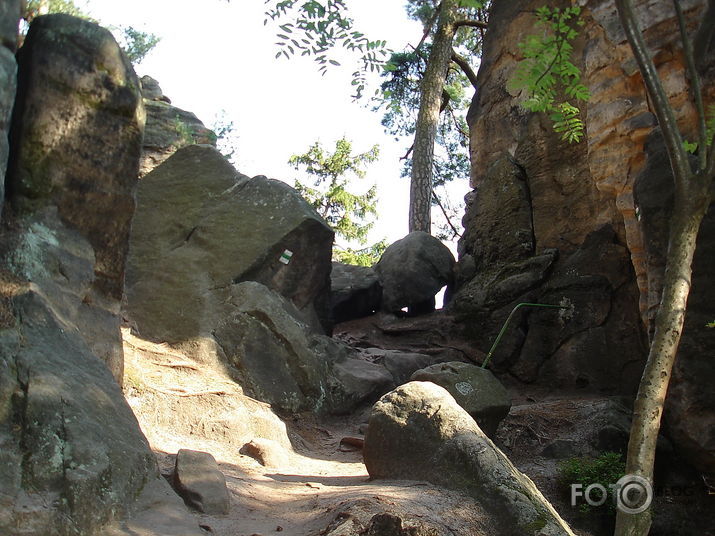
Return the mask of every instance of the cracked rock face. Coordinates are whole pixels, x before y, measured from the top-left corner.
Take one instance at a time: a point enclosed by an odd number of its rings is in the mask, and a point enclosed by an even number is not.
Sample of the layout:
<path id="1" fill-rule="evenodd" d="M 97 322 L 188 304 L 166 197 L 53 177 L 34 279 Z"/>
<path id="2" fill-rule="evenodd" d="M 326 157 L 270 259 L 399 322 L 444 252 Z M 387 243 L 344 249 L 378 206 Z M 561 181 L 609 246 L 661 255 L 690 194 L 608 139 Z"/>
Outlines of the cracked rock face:
<path id="1" fill-rule="evenodd" d="M 148 485 L 160 484 L 156 461 L 116 381 L 121 381 L 123 358 L 118 316 L 143 123 L 136 77 L 110 33 L 94 24 L 64 15 L 53 15 L 35 19 L 19 58 L 19 88 L 13 123 L 13 150 L 7 182 L 8 197 L 0 230 L 0 460 L 0 533 L 48 535 L 95 534 L 105 525 L 122 517 Z"/>
<path id="2" fill-rule="evenodd" d="M 75 318 L 92 350 L 105 361 L 118 382 L 122 381 L 123 360 L 119 330 L 119 304 L 122 296 L 125 266 L 144 122 L 144 116 L 137 78 L 130 64 L 109 31 L 97 25 L 68 15 L 54 14 L 35 19 L 18 54 L 18 96 L 14 111 L 12 129 L 12 150 L 7 176 L 8 200 L 19 214 L 32 213 L 45 207 L 56 207 L 59 217 L 66 226 L 79 231 L 92 247 L 94 276 L 82 299 L 85 305 Z"/>
<path id="3" fill-rule="evenodd" d="M 484 349 L 515 303 L 478 310 L 477 286 L 487 295 L 485 268 L 480 254 L 491 258 L 496 264 L 513 262 L 510 251 L 498 252 L 498 244 L 513 244 L 509 226 L 491 230 L 479 216 L 492 213 L 503 203 L 518 229 L 528 206 L 512 193 L 528 192 L 535 249 L 558 248 L 560 261 L 553 266 L 555 277 L 519 296 L 520 300 L 569 300 L 574 307 L 574 329 L 561 324 L 555 313 L 521 313 L 502 344 L 494 364 L 526 381 L 552 385 L 595 388 L 608 392 L 633 393 L 641 373 L 647 338 L 661 296 L 672 180 L 656 120 L 630 47 L 625 38 L 613 0 L 585 0 L 580 3 L 586 24 L 575 44 L 575 61 L 592 96 L 581 108 L 586 131 L 583 143 L 563 145 L 543 115 L 527 113 L 517 105 L 521 95 L 510 94 L 505 82 L 513 75 L 519 55 L 518 44 L 534 25 L 533 10 L 543 5 L 535 1 L 494 0 L 489 21 L 501 31 L 486 35 L 478 87 L 469 112 L 473 193 L 468 204 L 460 256 L 480 268 L 476 276 L 470 272 L 457 299 L 462 310 L 469 309 L 472 322 L 481 322 Z M 712 367 L 708 366 L 715 330 L 705 328 L 715 298 L 709 276 L 713 262 L 713 215 L 705 218 L 699 234 L 687 318 L 669 392 L 664 424 L 680 449 L 702 472 L 715 472 L 713 413 Z M 685 139 L 697 139 L 695 110 L 685 75 L 684 59 L 673 8 L 668 2 L 633 1 L 643 34 Z M 694 41 L 697 68 L 703 80 L 704 102 L 715 102 L 715 41 L 713 33 L 715 6 L 711 0 L 682 0 L 688 36 Z M 526 188 L 517 192 L 518 181 L 507 182 L 504 190 L 495 189 L 491 182 L 506 153 L 521 173 Z M 616 238 L 587 246 L 588 236 L 607 224 L 613 229 Z M 648 328 L 641 331 L 634 312 Z M 599 273 L 598 263 L 607 267 L 610 273 Z"/>
<path id="4" fill-rule="evenodd" d="M 122 514 L 149 481 L 158 476 L 155 460 L 134 416 L 107 367 L 93 352 L 73 322 L 83 305 L 77 294 L 91 285 L 94 277 L 92 247 L 78 232 L 66 228 L 53 210 L 45 210 L 15 222 L 14 235 L 2 237 L 2 248 L 6 255 L 0 278 L 0 293 L 3 299 L 4 315 L 0 330 L 0 533 L 12 534 L 13 528 L 20 526 L 29 533 L 51 535 L 93 531 Z"/>

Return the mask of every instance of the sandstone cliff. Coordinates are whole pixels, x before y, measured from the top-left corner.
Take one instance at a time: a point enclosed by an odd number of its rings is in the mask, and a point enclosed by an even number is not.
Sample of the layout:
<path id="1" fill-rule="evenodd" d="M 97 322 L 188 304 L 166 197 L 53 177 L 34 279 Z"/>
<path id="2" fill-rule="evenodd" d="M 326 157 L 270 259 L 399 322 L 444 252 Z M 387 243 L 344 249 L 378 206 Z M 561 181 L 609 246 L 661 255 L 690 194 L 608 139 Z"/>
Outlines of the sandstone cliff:
<path id="1" fill-rule="evenodd" d="M 473 191 L 468 197 L 465 236 L 460 246 L 462 267 L 476 266 L 477 276 L 464 286 L 456 303 L 475 315 L 474 301 L 465 295 L 470 284 L 484 290 L 484 273 L 495 272 L 512 262 L 525 262 L 555 247 L 560 258 L 547 273 L 519 286 L 510 298 L 568 298 L 579 312 L 600 307 L 604 314 L 596 313 L 579 334 L 570 334 L 554 346 L 553 335 L 533 337 L 537 316 L 521 321 L 520 334 L 513 338 L 505 367 L 527 381 L 563 376 L 564 366 L 599 348 L 590 358 L 608 361 L 601 388 L 621 382 L 621 388 L 631 392 L 639 379 L 648 325 L 657 306 L 665 254 L 670 175 L 655 118 L 649 106 L 643 83 L 623 32 L 612 0 L 583 0 L 585 26 L 576 48 L 576 57 L 592 97 L 581 109 L 586 128 L 586 141 L 571 146 L 560 142 L 544 116 L 524 112 L 519 106 L 521 95 L 509 93 L 506 86 L 520 56 L 518 42 L 533 29 L 533 11 L 544 2 L 495 0 L 489 24 L 500 31 L 487 34 L 477 90 L 469 114 Z M 705 265 L 712 262 L 712 216 L 707 217 L 701 230 L 687 325 L 669 397 L 668 429 L 701 470 L 715 470 L 714 439 L 710 410 L 715 404 L 705 361 L 715 343 L 715 332 L 706 328 L 705 304 L 715 300 L 715 291 L 704 275 Z M 636 7 L 645 36 L 685 136 L 694 139 L 694 111 L 684 74 L 684 60 L 671 4 L 636 1 Z M 704 0 L 682 1 L 691 35 L 697 33 L 699 62 L 709 103 L 715 96 L 713 77 L 712 21 L 704 16 L 714 8 Z M 592 249 L 593 262 L 576 262 L 573 251 L 588 250 L 586 237 L 606 224 L 616 235 Z M 594 266 L 616 261 L 608 278 L 611 286 L 596 282 Z M 610 294 L 610 313 L 599 305 L 599 286 Z M 511 303 L 509 299 L 490 304 L 477 300 L 478 308 L 489 310 Z M 608 345 L 627 325 L 630 336 L 614 346 Z M 563 285 L 564 278 L 571 278 L 569 293 Z M 603 332 L 603 345 L 593 335 Z M 635 360 L 625 376 L 624 372 L 629 360 Z M 629 259 L 630 268 L 615 258 Z M 566 385 L 579 381 L 576 374 Z M 646 328 L 638 336 L 639 323 Z M 573 299 L 579 293 L 587 299 Z"/>

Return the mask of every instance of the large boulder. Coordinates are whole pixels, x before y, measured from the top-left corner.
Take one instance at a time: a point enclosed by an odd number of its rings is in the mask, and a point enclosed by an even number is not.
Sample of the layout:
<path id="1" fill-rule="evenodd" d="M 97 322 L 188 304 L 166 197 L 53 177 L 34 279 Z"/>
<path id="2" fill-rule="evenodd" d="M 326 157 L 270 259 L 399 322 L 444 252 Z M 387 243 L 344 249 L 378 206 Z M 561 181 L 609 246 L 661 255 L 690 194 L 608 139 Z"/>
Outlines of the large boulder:
<path id="1" fill-rule="evenodd" d="M 391 373 L 381 364 L 365 359 L 355 350 L 324 335 L 312 333 L 303 316 L 286 298 L 256 282 L 248 281 L 231 286 L 226 302 L 228 312 L 212 331 L 212 335 L 231 375 L 250 396 L 268 403 L 281 412 L 311 411 L 324 413 L 345 414 L 366 403 L 372 403 L 395 386 Z"/>
<path id="2" fill-rule="evenodd" d="M 93 352 L 76 320 L 83 305 L 81 298 L 88 292 L 95 279 L 93 247 L 78 231 L 66 227 L 51 207 L 14 221 L 13 232 L 6 230 L 2 238 L 3 260 L 1 294 L 2 310 L 0 326 L 0 533 L 14 534 L 18 525 L 31 534 L 60 535 L 77 531 L 91 533 L 124 513 L 147 483 L 159 478 L 155 459 L 121 391 L 103 362 Z"/>
<path id="3" fill-rule="evenodd" d="M 330 262 L 333 232 L 311 207 L 287 184 L 260 176 L 251 179 L 237 172 L 214 147 L 193 145 L 181 149 L 140 181 L 127 270 L 126 310 L 141 336 L 177 344 L 210 338 L 210 333 L 226 315 L 225 300 L 231 285 L 243 281 L 257 281 L 289 298 L 316 329 L 329 329 Z"/>
<path id="4" fill-rule="evenodd" d="M 10 199 L 18 212 L 31 212 L 47 206 L 55 206 L 62 221 L 82 234 L 92 245 L 94 276 L 75 320 L 93 351 L 105 361 L 117 380 L 121 381 L 122 359 L 118 312 L 122 295 L 129 231 L 135 205 L 134 196 L 144 123 L 144 115 L 137 78 L 130 63 L 108 30 L 97 25 L 68 15 L 56 14 L 35 18 L 19 54 L 18 96 L 13 116 L 12 137 L 12 153 L 6 182 Z"/>
<path id="5" fill-rule="evenodd" d="M 2 212 L 2 208 L 4 200 L 4 180 L 9 154 L 9 135 L 11 115 L 15 99 L 17 66 L 14 53 L 17 45 L 18 23 L 20 18 L 21 4 L 20 0 L 7 0 L 0 5 L 0 179 L 0 216 Z"/>
<path id="6" fill-rule="evenodd" d="M 376 403 L 371 414 L 363 452 L 366 466 L 371 478 L 421 479 L 450 488 L 464 491 L 476 499 L 496 519 L 509 520 L 505 534 L 521 535 L 574 535 L 570 529 L 528 477 L 518 471 L 507 458 L 486 436 L 476 423 L 445 389 L 430 382 L 410 382 L 389 393 Z"/>
<path id="7" fill-rule="evenodd" d="M 433 365 L 417 371 L 411 376 L 410 381 L 429 381 L 446 389 L 454 398 L 456 402 L 470 414 L 488 437 L 493 438 L 500 422 L 508 415 L 511 405 L 509 393 L 499 380 L 488 370 L 469 363 L 455 362 L 449 362 Z"/>
<path id="8" fill-rule="evenodd" d="M 146 115 L 146 124 L 139 173 L 141 178 L 166 160 L 179 148 L 194 144 L 216 145 L 216 135 L 202 123 L 194 114 L 171 105 L 170 100 L 163 93 L 157 81 L 148 76 L 142 76 L 141 81 L 142 94 Z"/>
<path id="9" fill-rule="evenodd" d="M 235 378 L 251 396 L 271 404 L 280 411 L 322 410 L 328 388 L 329 357 L 313 351 L 310 330 L 293 304 L 275 292 L 258 283 L 250 281 L 231 286 L 227 301 L 232 310 L 213 328 L 213 335 L 223 355 L 232 369 Z"/>
<path id="10" fill-rule="evenodd" d="M 334 323 L 338 323 L 371 315 L 380 309 L 382 290 L 377 274 L 371 267 L 359 266 L 333 262 L 331 276 L 331 316 Z"/>
<path id="11" fill-rule="evenodd" d="M 434 309 L 434 297 L 441 288 L 452 283 L 455 260 L 449 249 L 436 238 L 422 231 L 415 231 L 390 245 L 374 267 L 383 288 L 382 309 L 389 312 L 398 312 L 406 307 L 411 308 L 418 312 Z"/>

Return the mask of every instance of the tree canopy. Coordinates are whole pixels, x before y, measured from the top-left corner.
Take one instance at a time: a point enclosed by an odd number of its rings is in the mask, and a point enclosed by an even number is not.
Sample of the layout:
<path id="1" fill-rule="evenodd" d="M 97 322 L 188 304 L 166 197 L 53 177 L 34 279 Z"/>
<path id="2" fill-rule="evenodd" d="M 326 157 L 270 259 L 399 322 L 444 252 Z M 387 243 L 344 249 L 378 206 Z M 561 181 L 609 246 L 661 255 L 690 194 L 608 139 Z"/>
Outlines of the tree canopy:
<path id="1" fill-rule="evenodd" d="M 336 141 L 334 152 L 327 152 L 318 141 L 312 144 L 305 154 L 290 156 L 289 163 L 297 170 L 301 170 L 311 179 L 311 186 L 300 180 L 295 180 L 295 188 L 313 207 L 335 232 L 337 236 L 351 243 L 366 245 L 368 233 L 373 226 L 376 213 L 377 190 L 375 184 L 362 194 L 352 193 L 350 186 L 351 180 L 365 178 L 365 167 L 379 158 L 379 147 L 375 145 L 364 153 L 352 154 L 352 143 L 344 137 Z M 336 245 L 333 256 L 335 260 L 352 264 L 370 265 L 377 261 L 387 244 L 382 241 L 365 248 L 355 250 L 348 245 Z"/>
<path id="2" fill-rule="evenodd" d="M 153 33 L 141 31 L 131 26 L 119 26 L 109 25 L 108 29 L 112 32 L 129 59 L 134 64 L 139 64 L 156 46 L 161 39 Z M 28 26 L 35 17 L 46 14 L 57 13 L 62 13 L 82 18 L 93 22 L 97 22 L 91 15 L 86 7 L 79 7 L 74 0 L 27 0 L 21 17 L 25 23 L 22 33 L 26 33 Z"/>

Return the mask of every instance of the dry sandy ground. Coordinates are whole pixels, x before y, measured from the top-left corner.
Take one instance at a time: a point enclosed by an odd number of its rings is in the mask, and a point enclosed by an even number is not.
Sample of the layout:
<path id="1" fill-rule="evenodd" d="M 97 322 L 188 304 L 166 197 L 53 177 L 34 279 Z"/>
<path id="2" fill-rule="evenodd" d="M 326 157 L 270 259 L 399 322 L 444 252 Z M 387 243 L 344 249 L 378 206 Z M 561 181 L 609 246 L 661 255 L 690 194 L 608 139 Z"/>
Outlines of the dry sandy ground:
<path id="1" fill-rule="evenodd" d="M 190 449 L 211 452 L 225 476 L 231 499 L 231 512 L 224 516 L 211 516 L 192 512 L 199 533 L 221 536 L 243 536 L 279 534 L 283 536 L 304 536 L 330 533 L 335 536 L 355 534 L 367 524 L 373 515 L 388 512 L 399 515 L 406 526 L 422 525 L 436 529 L 435 534 L 474 536 L 499 533 L 475 502 L 462 494 L 443 490 L 421 482 L 370 482 L 359 450 L 345 451 L 341 450 L 341 439 L 346 436 L 359 436 L 359 425 L 366 420 L 366 414 L 317 421 L 311 414 L 292 418 L 285 424 L 272 414 L 267 406 L 243 395 L 240 388 L 223 371 L 201 367 L 188 356 L 166 346 L 141 340 L 125 331 L 125 394 L 157 456 L 162 474 L 170 478 L 178 449 Z M 244 443 L 262 438 L 271 440 L 267 466 L 239 452 Z M 142 531 L 136 530 L 130 534 L 163 535 L 171 532 L 163 528 L 152 529 L 154 522 L 149 520 Z"/>

